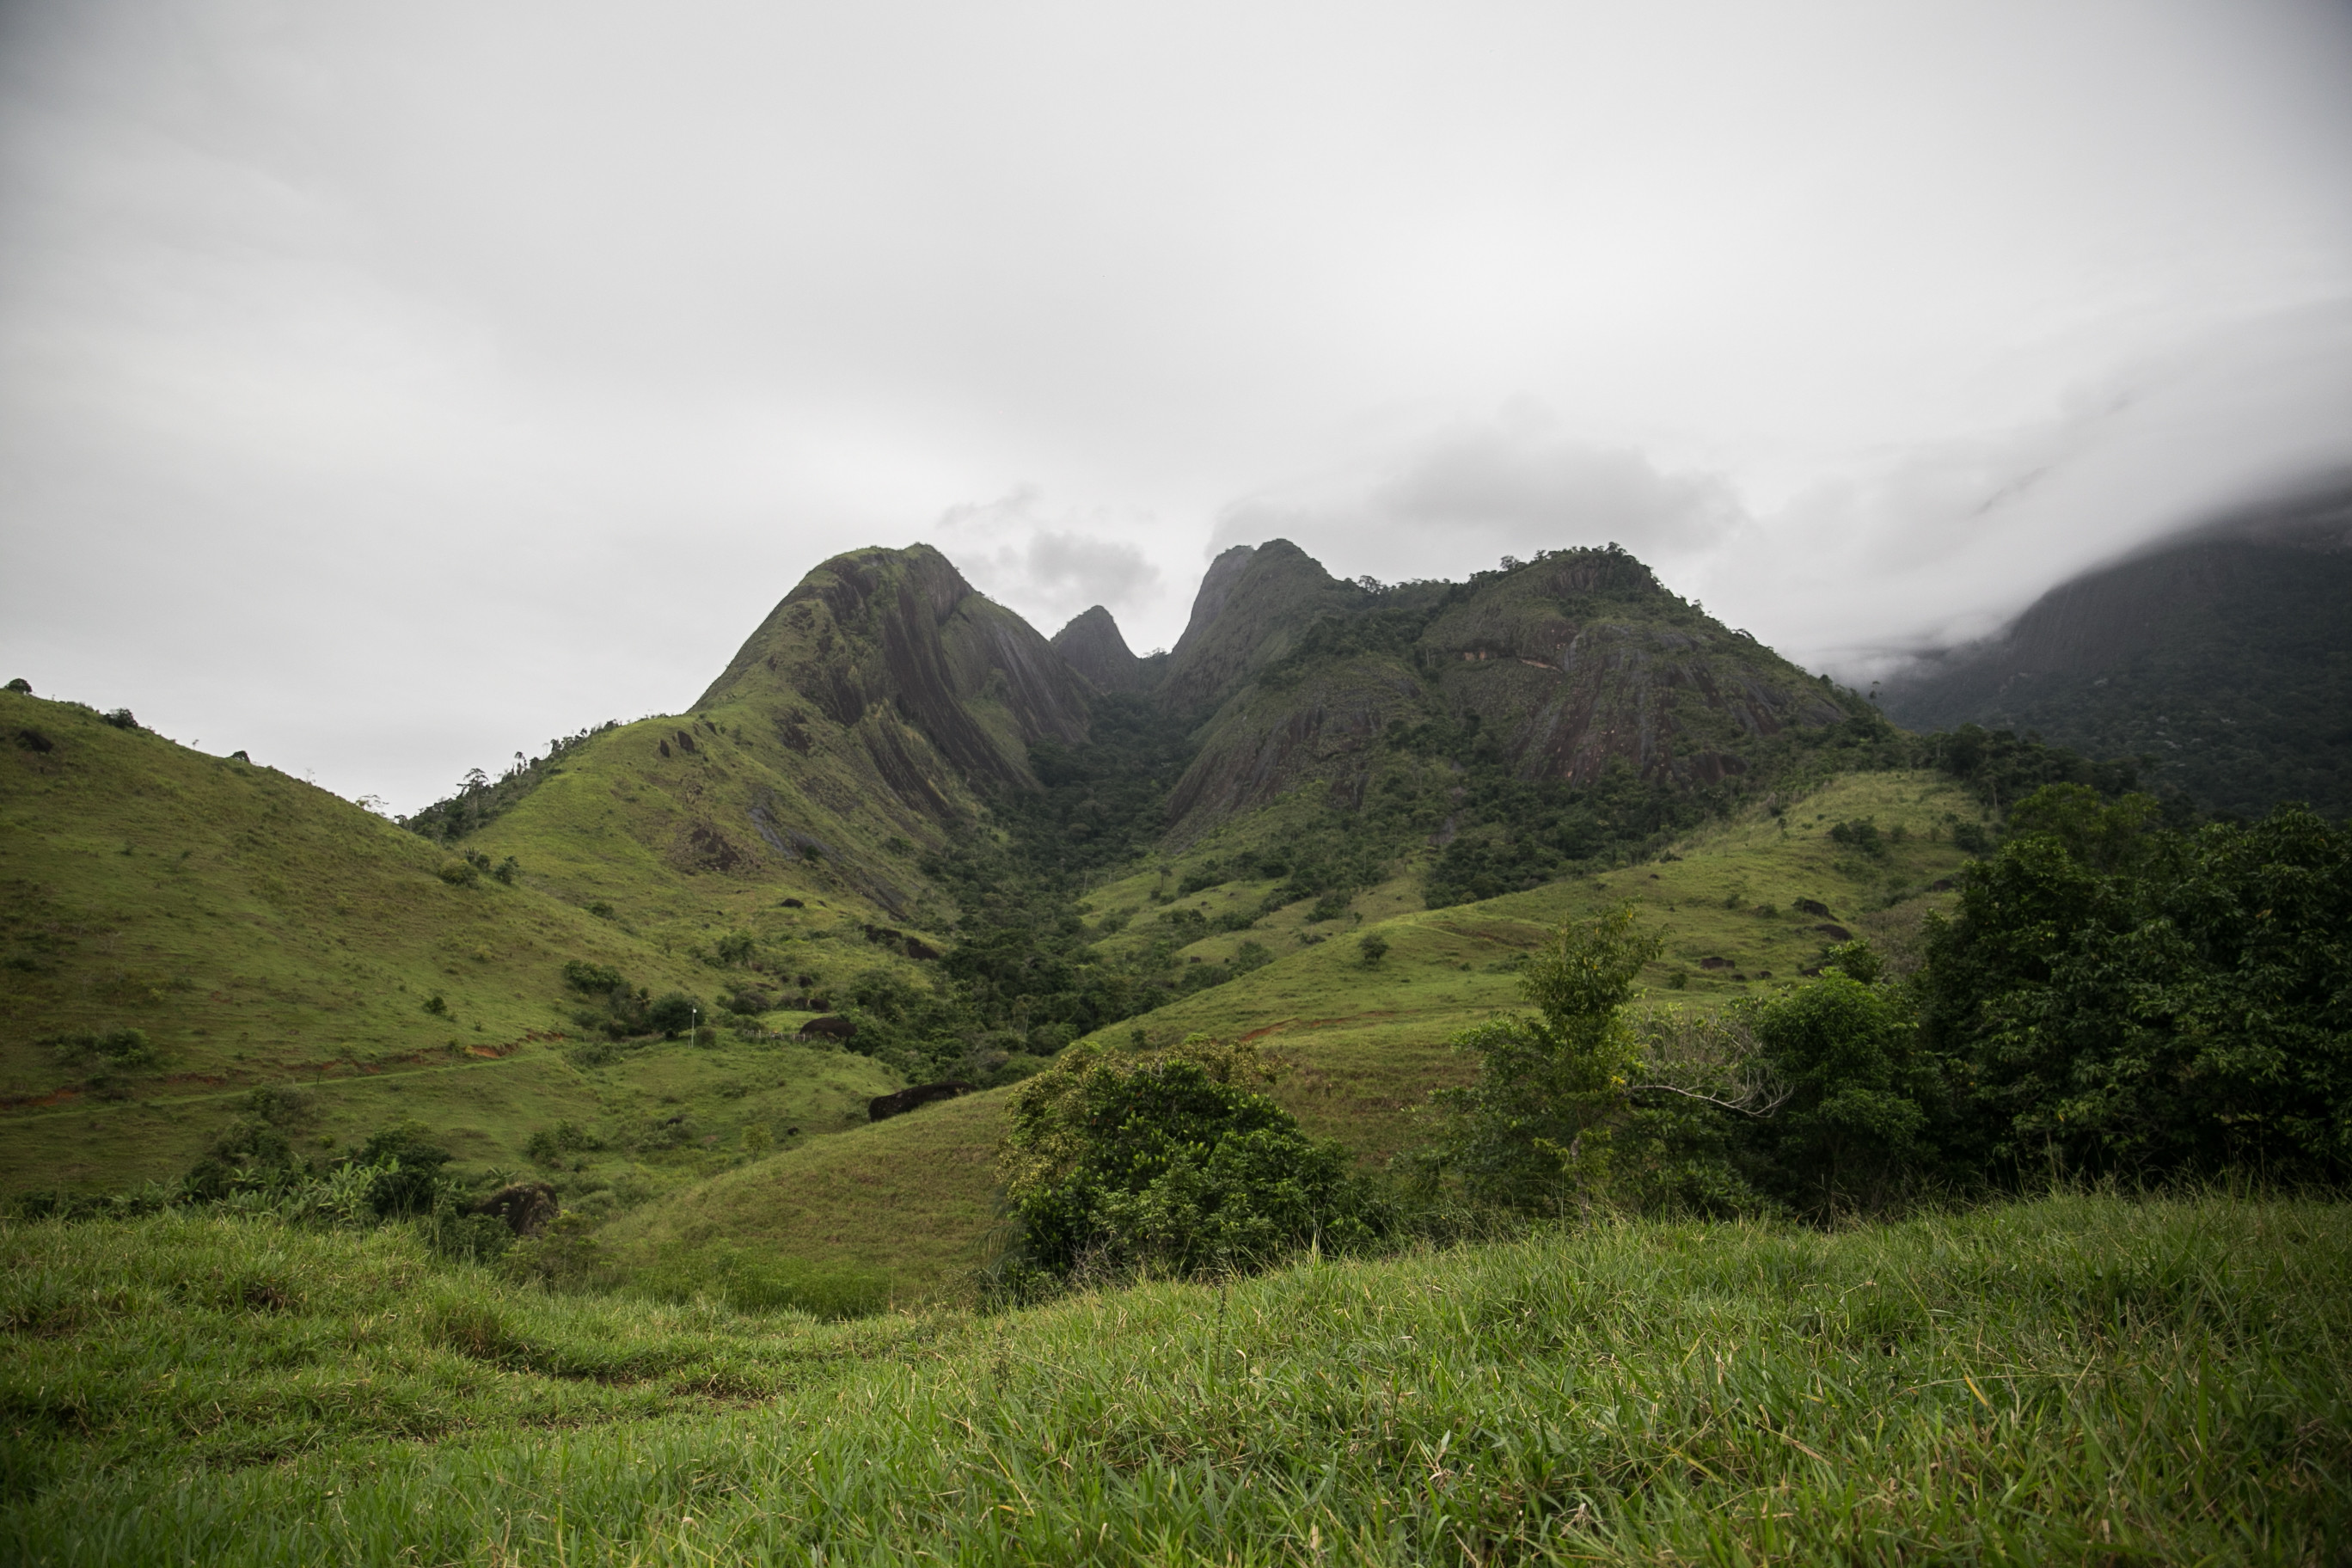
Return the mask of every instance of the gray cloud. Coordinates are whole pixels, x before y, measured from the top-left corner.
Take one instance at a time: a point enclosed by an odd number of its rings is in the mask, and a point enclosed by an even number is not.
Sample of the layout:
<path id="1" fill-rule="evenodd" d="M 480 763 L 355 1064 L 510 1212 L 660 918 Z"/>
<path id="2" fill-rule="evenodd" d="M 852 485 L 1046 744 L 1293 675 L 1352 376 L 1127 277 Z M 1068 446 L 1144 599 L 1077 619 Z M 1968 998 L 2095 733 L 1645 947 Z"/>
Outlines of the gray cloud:
<path id="1" fill-rule="evenodd" d="M 1540 549 L 1616 542 L 1653 560 L 1675 563 L 1719 543 L 1744 521 L 1738 497 L 1717 474 L 1664 470 L 1637 449 L 1599 447 L 1569 435 L 1545 408 L 1520 398 L 1490 419 L 1453 425 L 1409 445 L 1399 456 L 1369 458 L 1355 468 L 1276 488 L 1233 504 L 1221 514 L 1210 549 L 1285 534 L 1340 574 L 1391 578 L 1461 575 L 1507 553 L 1525 557 Z"/>
<path id="2" fill-rule="evenodd" d="M 1783 650 L 1855 680 L 1880 674 L 1920 649 L 1983 636 L 2058 582 L 2241 504 L 2340 469 L 2352 456 L 2352 300 L 2262 314 L 2107 376 L 2085 380 L 2048 416 L 1997 431 L 1886 452 L 1807 487 L 1691 566 L 1693 586 Z"/>
<path id="3" fill-rule="evenodd" d="M 1099 603 L 1115 613 L 1158 607 L 1165 597 L 1163 574 L 1135 542 L 1106 536 L 1133 523 L 1113 515 L 1085 519 L 1061 517 L 1050 510 L 1034 487 L 1022 487 L 990 503 L 969 503 L 948 509 L 935 529 L 941 545 L 977 588 L 1018 611 L 1049 637 L 1076 614 Z"/>
<path id="4" fill-rule="evenodd" d="M 1173 639 L 1206 545 L 1287 531 L 1341 570 L 1444 574 L 1549 544 L 1617 537 L 1756 629 L 1822 658 L 1863 658 L 2001 610 L 2056 574 L 2175 518 L 2192 494 L 2273 479 L 2310 456 L 2282 438 L 2333 409 L 2326 374 L 2268 337 L 2352 299 L 2352 17 L 2328 1 L 2085 0 L 2062 6 L 1670 4 L 1367 8 L 1336 30 L 1321 6 L 1218 0 L 1160 10 L 1049 5 L 650 7 L 613 0 L 324 6 L 290 0 L 17 0 L 0 25 L 0 670 L 410 806 L 551 732 L 687 701 L 801 572 L 835 550 L 924 537 L 953 504 L 1030 480 L 1055 501 L 938 542 L 1040 622 L 1103 598 L 1140 647 Z"/>

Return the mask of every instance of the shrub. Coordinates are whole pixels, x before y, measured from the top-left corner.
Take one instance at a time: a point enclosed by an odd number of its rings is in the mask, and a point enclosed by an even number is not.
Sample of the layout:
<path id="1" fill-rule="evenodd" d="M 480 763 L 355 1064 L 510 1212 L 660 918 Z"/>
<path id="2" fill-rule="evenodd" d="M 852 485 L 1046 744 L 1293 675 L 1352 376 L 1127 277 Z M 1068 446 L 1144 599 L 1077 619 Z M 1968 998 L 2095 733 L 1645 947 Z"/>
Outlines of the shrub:
<path id="1" fill-rule="evenodd" d="M 468 860 L 457 857 L 444 860 L 436 874 L 444 882 L 455 887 L 470 886 L 477 880 L 479 873 L 478 868 Z"/>
<path id="2" fill-rule="evenodd" d="M 508 1277 L 558 1290 L 586 1291 L 610 1289 L 622 1282 L 622 1271 L 590 1232 L 590 1223 L 582 1215 L 567 1213 L 551 1221 L 541 1236 L 518 1241 L 500 1259 L 500 1268 Z"/>
<path id="3" fill-rule="evenodd" d="M 199 1201 L 218 1201 L 235 1192 L 282 1186 L 299 1177 L 300 1168 L 289 1140 L 281 1131 L 260 1121 L 243 1121 L 218 1136 L 183 1180 L 188 1195 Z"/>
<path id="4" fill-rule="evenodd" d="M 119 708 L 100 715 L 103 722 L 119 729 L 128 731 L 137 731 L 140 727 L 130 709 Z"/>
<path id="5" fill-rule="evenodd" d="M 428 1129 L 413 1121 L 405 1121 L 371 1135 L 353 1157 L 352 1164 L 377 1169 L 369 1187 L 369 1203 L 378 1215 L 389 1218 L 431 1213 L 443 1184 L 439 1172 L 453 1157 L 435 1141 Z"/>
<path id="6" fill-rule="evenodd" d="M 671 1038 L 695 1027 L 698 1015 L 703 1011 L 698 999 L 683 993 L 672 992 L 654 1000 L 646 1010 L 645 1020 L 648 1026 Z"/>
<path id="7" fill-rule="evenodd" d="M 267 1085 L 257 1089 L 247 1097 L 247 1107 L 250 1113 L 268 1124 L 282 1129 L 295 1129 L 310 1124 L 317 1116 L 317 1102 L 311 1093 L 289 1085 Z"/>
<path id="8" fill-rule="evenodd" d="M 607 996 L 628 984 L 624 975 L 614 967 L 573 959 L 563 963 L 562 973 L 566 985 L 587 995 Z"/>
<path id="9" fill-rule="evenodd" d="M 1347 912 L 1351 900 L 1346 892 L 1333 889 L 1320 895 L 1306 917 L 1308 922 L 1317 922 L 1337 919 Z"/>
<path id="10" fill-rule="evenodd" d="M 715 959 L 720 966 L 740 967 L 749 963 L 757 952 L 755 939 L 747 931 L 737 930 L 729 931 L 717 942 L 713 951 Z"/>
<path id="11" fill-rule="evenodd" d="M 490 874 L 502 885 L 512 885 L 519 879 L 521 869 L 516 857 L 509 856 L 500 862 Z"/>
<path id="12" fill-rule="evenodd" d="M 64 1060 L 79 1061 L 96 1058 L 121 1068 L 151 1064 L 156 1055 L 145 1032 L 133 1027 L 121 1027 L 108 1031 L 79 1031 L 50 1037 L 44 1041 Z"/>
<path id="13" fill-rule="evenodd" d="M 434 1016 L 449 1016 L 451 1011 L 445 998 L 440 994 L 436 993 L 429 996 L 422 1005 L 422 1010 Z"/>
<path id="14" fill-rule="evenodd" d="M 1264 1266 L 1316 1240 L 1341 1247 L 1370 1237 L 1362 1196 L 1349 1175 L 1350 1157 L 1340 1143 L 1307 1140 L 1293 1117 L 1252 1086 L 1272 1080 L 1253 1047 L 1223 1045 L 1195 1035 L 1172 1049 L 1135 1059 L 1097 1044 L 1076 1046 L 1015 1091 L 1001 1161 L 1019 1240 L 1004 1271 L 1015 1289 L 1068 1279 L 1081 1269 L 1116 1274 L 1139 1268 L 1188 1274 Z"/>
<path id="15" fill-rule="evenodd" d="M 1834 825 L 1829 829 L 1829 837 L 1833 841 L 1857 850 L 1874 858 L 1884 859 L 1888 856 L 1887 844 L 1872 818 L 1850 819 Z"/>
<path id="16" fill-rule="evenodd" d="M 543 1128 L 533 1132 L 525 1146 L 525 1153 L 535 1162 L 543 1164 L 553 1163 L 566 1154 L 599 1150 L 604 1147 L 602 1141 L 576 1123 L 567 1120 L 559 1121 L 551 1128 Z"/>
<path id="17" fill-rule="evenodd" d="M 1171 940 L 1179 945 L 1188 945 L 1206 934 L 1209 924 L 1207 918 L 1200 910 L 1191 907 L 1179 907 L 1169 910 L 1160 916 L 1160 923 L 1169 929 Z"/>

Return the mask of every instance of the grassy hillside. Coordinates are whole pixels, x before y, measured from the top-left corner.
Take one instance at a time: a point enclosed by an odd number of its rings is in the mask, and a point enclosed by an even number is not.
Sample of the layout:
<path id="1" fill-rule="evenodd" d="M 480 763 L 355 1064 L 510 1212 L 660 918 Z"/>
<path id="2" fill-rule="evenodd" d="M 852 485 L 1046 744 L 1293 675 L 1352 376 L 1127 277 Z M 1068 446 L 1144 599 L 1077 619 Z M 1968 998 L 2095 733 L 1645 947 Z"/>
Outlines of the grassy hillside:
<path id="1" fill-rule="evenodd" d="M 1452 1034 L 1518 1000 L 1514 961 L 1559 922 L 1628 900 L 1667 935 L 1666 952 L 1646 974 L 1655 1002 L 1711 1008 L 1794 978 L 1846 933 L 1873 935 L 1899 956 L 1937 894 L 1927 889 L 1966 863 L 1949 831 L 1979 810 L 1964 792 L 1932 773 L 1847 774 L 1774 816 L 1765 809 L 1685 839 L 1664 859 L 1475 904 L 1422 910 L 1412 867 L 1333 919 L 1317 921 L 1305 900 L 1265 917 L 1251 930 L 1208 934 L 1180 950 L 1181 959 L 1225 963 L 1246 942 L 1276 954 L 1266 965 L 1102 1032 L 1166 1045 L 1192 1032 L 1256 1040 L 1288 1070 L 1274 1093 L 1315 1134 L 1339 1138 L 1370 1160 L 1383 1160 L 1418 1137 L 1410 1108 L 1465 1068 L 1446 1045 Z M 668 1247 L 738 1244 L 809 1263 L 882 1270 L 909 1297 L 947 1289 L 984 1256 L 1004 1090 L 992 1090 L 743 1165 L 637 1210 L 605 1233 L 621 1258 L 645 1265 Z M 1100 943 L 1114 952 L 1150 942 L 1172 910 L 1255 910 L 1272 882 L 1220 885 L 1161 903 L 1192 872 L 1282 836 L 1280 808 L 1260 820 L 1244 819 L 1168 861 L 1095 890 L 1088 908 L 1119 930 Z M 1832 839 L 1832 826 L 1866 818 L 1883 836 L 1883 858 Z M 1362 964 L 1360 938 L 1377 931 L 1391 945 L 1377 969 Z M 1829 918 L 1800 910 L 1800 900 L 1822 904 Z"/>
<path id="2" fill-rule="evenodd" d="M 7 1413 L 0 1554 L 37 1564 L 250 1563 L 1170 1563 L 2337 1562 L 2352 1510 L 2351 1221 L 2340 1205 L 2074 1196 L 1833 1235 L 1756 1226 L 1635 1223 L 1374 1263 L 1312 1263 L 1231 1285 L 1150 1285 L 988 1319 L 944 1313 L 830 1326 L 725 1310 L 560 1298 L 433 1262 L 409 1232 L 322 1236 L 258 1221 L 171 1215 L 123 1226 L 0 1225 L 0 1405 Z"/>
<path id="3" fill-rule="evenodd" d="M 404 1117 L 425 1121 L 471 1169 L 520 1168 L 530 1135 L 569 1121 L 587 1135 L 563 1176 L 593 1208 L 593 1194 L 648 1192 L 668 1178 L 738 1157 L 742 1128 L 756 1121 L 780 1135 L 838 1126 L 894 1080 L 866 1059 L 786 1046 L 671 1044 L 587 1051 L 562 967 L 572 959 L 613 966 L 646 989 L 714 995 L 731 977 L 695 961 L 688 946 L 593 914 L 541 889 L 530 859 L 512 884 L 487 876 L 444 879 L 457 856 L 318 789 L 265 767 L 204 755 L 67 703 L 0 692 L 0 1192 L 58 1185 L 100 1190 L 179 1173 L 249 1108 L 254 1089 L 299 1087 L 275 1107 L 305 1155 L 327 1157 Z M 874 961 L 856 921 L 812 907 L 798 931 L 809 968 L 828 974 Z M 72 1042 L 130 1028 L 146 1037 L 146 1058 L 123 1063 Z"/>

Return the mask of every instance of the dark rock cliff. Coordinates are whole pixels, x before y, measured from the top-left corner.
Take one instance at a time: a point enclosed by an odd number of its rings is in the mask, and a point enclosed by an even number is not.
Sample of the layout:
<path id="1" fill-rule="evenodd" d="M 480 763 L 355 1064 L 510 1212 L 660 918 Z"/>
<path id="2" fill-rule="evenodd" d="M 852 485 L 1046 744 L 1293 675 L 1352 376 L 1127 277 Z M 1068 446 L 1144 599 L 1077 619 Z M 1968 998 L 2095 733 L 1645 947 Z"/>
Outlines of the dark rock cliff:
<path id="1" fill-rule="evenodd" d="M 1420 584 L 1375 593 L 1332 579 L 1295 548 L 1276 542 L 1234 577 L 1220 608 L 1187 631 L 1195 654 L 1175 674 L 1223 699 L 1203 729 L 1202 749 L 1170 796 L 1170 819 L 1182 838 L 1308 781 L 1323 781 L 1339 799 L 1359 800 L 1375 764 L 1378 742 L 1399 726 L 1469 726 L 1493 740 L 1521 778 L 1589 782 L 1620 763 L 1663 787 L 1699 787 L 1742 776 L 1781 733 L 1833 724 L 1848 715 L 1832 689 L 1664 589 L 1642 563 L 1617 549 L 1558 551 L 1512 571 L 1483 574 L 1466 584 Z M 1276 569 L 1256 579 L 1270 553 Z"/>
<path id="2" fill-rule="evenodd" d="M 1255 548 L 1238 545 L 1218 556 L 1204 577 L 1185 632 L 1171 653 L 1160 700 L 1173 713 L 1206 713 L 1226 700 L 1251 673 L 1278 658 L 1318 616 L 1356 607 L 1361 592 L 1331 577 L 1319 563 L 1286 540 L 1275 540 Z"/>
<path id="3" fill-rule="evenodd" d="M 1129 648 L 1110 613 L 1102 605 L 1094 605 L 1069 622 L 1050 641 L 1054 650 L 1098 690 L 1108 692 L 1141 692 L 1156 683 L 1160 663 L 1139 658 Z"/>
<path id="4" fill-rule="evenodd" d="M 919 543 L 904 550 L 870 549 L 839 555 L 813 570 L 775 608 L 697 704 L 697 710 L 750 702 L 767 709 L 774 732 L 786 747 L 807 754 L 812 711 L 856 739 L 880 778 L 900 800 L 935 816 L 953 814 L 976 785 L 1031 783 L 1026 748 L 1041 737 L 1073 744 L 1085 740 L 1087 724 L 1085 683 L 1024 619 L 978 595 L 938 551 Z"/>

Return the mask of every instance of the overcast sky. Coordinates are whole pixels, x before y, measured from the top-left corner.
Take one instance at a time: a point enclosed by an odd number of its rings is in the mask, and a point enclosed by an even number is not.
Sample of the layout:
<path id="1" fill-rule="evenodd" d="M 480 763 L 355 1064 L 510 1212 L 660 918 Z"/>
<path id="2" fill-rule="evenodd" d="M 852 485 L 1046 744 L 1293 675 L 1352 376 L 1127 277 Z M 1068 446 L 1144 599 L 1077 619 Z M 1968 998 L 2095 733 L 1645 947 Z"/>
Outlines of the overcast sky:
<path id="1" fill-rule="evenodd" d="M 1210 552 L 1286 534 L 1344 575 L 1451 576 L 1549 546 L 1621 540 L 1712 610 L 1813 666 L 1862 679 L 1908 647 L 1986 630 L 2059 578 L 2236 499 L 2352 462 L 2352 9 L 2284 0 L 1781 4 L 858 5 L 0 0 L 0 673 L 407 810 L 582 723 L 681 708 L 806 568 L 840 548 L 930 540 L 1045 631 L 1100 599 L 1140 650 L 1173 640 Z"/>

